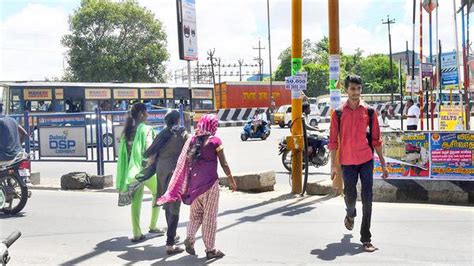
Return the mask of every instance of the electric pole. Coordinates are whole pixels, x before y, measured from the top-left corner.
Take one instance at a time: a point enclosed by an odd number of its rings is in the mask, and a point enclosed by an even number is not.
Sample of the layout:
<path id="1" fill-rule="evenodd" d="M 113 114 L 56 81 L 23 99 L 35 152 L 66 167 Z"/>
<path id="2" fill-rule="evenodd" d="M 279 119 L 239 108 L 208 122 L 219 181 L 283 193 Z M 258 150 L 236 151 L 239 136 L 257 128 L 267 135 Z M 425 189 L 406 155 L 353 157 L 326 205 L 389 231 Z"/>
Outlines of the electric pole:
<path id="1" fill-rule="evenodd" d="M 261 42 L 259 38 L 259 42 L 258 47 L 253 47 L 254 50 L 258 50 L 259 55 L 257 56 L 259 57 L 254 59 L 257 60 L 258 60 L 259 70 L 259 80 L 262 81 L 263 79 L 262 74 L 263 60 L 261 56 L 261 50 L 264 50 L 265 48 L 266 47 L 261 47 Z"/>
<path id="2" fill-rule="evenodd" d="M 388 27 L 389 47 L 390 68 L 389 74 L 390 78 L 390 85 L 391 99 L 392 105 L 394 100 L 393 79 L 393 67 L 392 54 L 391 35 L 391 29 L 390 25 L 393 24 L 395 24 L 395 19 L 390 19 L 389 15 L 387 15 L 387 19 L 386 21 L 382 20 L 382 24 L 386 24 Z"/>
<path id="3" fill-rule="evenodd" d="M 238 60 L 239 66 L 239 80 L 242 81 L 242 66 L 244 61 L 242 60 L 244 59 L 240 59 Z"/>

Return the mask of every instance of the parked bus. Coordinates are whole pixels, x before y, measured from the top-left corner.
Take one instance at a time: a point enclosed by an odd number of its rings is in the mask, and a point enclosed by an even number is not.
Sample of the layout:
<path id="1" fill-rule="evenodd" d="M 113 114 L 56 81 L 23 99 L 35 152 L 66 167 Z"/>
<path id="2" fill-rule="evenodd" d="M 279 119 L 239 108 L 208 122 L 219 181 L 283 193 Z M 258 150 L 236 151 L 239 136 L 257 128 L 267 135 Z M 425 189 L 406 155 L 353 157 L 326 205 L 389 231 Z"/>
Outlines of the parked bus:
<path id="1" fill-rule="evenodd" d="M 209 111 L 214 110 L 214 104 L 213 85 L 193 84 L 192 97 L 192 103 L 190 103 L 190 97 L 188 85 L 153 83 L 83 83 L 61 82 L 10 82 L 0 84 L 2 95 L 3 112 L 9 114 L 20 114 L 26 111 L 34 113 L 42 113 L 65 112 L 69 113 L 94 111 L 97 106 L 106 111 L 113 111 L 128 110 L 131 104 L 138 101 L 143 102 L 151 109 L 168 108 L 175 108 L 179 103 L 183 103 L 189 111 L 189 104 L 192 104 L 193 111 Z"/>

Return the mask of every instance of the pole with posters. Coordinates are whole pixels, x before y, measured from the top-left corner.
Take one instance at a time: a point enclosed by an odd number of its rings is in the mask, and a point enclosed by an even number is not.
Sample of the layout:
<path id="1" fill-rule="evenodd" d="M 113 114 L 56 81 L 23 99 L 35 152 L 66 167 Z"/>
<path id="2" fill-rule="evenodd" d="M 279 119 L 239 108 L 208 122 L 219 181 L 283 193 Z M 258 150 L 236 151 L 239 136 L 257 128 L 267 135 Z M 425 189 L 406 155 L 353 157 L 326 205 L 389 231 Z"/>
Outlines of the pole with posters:
<path id="1" fill-rule="evenodd" d="M 400 129 L 403 130 L 403 88 L 402 71 L 402 62 L 400 57 L 399 59 L 399 73 L 398 73 L 400 92 L 400 122 L 401 126 Z"/>
<path id="2" fill-rule="evenodd" d="M 292 139 L 294 143 L 292 151 L 292 194 L 300 194 L 302 191 L 302 173 L 303 139 L 302 108 L 302 92 L 297 90 L 292 90 L 292 126 L 291 124 Z M 291 51 L 292 57 L 291 62 L 292 76 L 296 75 L 302 66 L 302 0 L 292 0 L 291 14 L 292 24 L 292 46 Z"/>
<path id="3" fill-rule="evenodd" d="M 270 17 L 270 5 L 269 0 L 267 0 L 267 17 L 268 33 L 269 59 L 269 72 L 270 76 L 269 83 L 270 81 L 269 94 L 269 103 L 270 103 L 269 107 L 272 109 L 273 109 L 272 101 L 273 99 L 273 89 L 272 84 L 273 86 L 272 67 L 271 48 L 271 44 Z M 272 114 L 273 113 L 276 111 L 274 110 L 272 110 Z"/>
<path id="4" fill-rule="evenodd" d="M 420 1 L 419 7 L 420 11 L 420 17 L 419 15 L 420 21 L 419 31 L 420 37 L 420 61 L 419 65 L 420 85 L 419 97 L 420 101 L 420 111 L 421 109 L 420 116 L 420 126 L 421 130 L 424 130 L 424 111 L 423 82 L 422 73 L 421 69 L 423 61 L 423 4 L 421 0 Z"/>
<path id="5" fill-rule="evenodd" d="M 191 62 L 192 61 L 198 60 L 197 36 L 196 17 L 195 0 L 176 0 L 177 6 L 178 37 L 179 49 L 179 55 L 181 60 L 187 60 L 188 78 L 189 98 L 189 102 L 190 112 L 193 108 L 192 99 L 192 85 Z"/>
<path id="6" fill-rule="evenodd" d="M 461 7 L 462 37 L 463 61 L 464 82 L 465 98 L 465 106 L 466 126 L 466 130 L 470 130 L 470 119 L 469 100 L 468 91 L 469 85 L 469 75 L 467 61 L 468 61 L 467 54 L 467 50 L 466 37 L 465 30 L 466 26 L 465 25 L 464 11 L 464 7 L 465 6 Z M 467 10 L 467 5 L 466 8 Z"/>
<path id="7" fill-rule="evenodd" d="M 415 64 L 416 66 L 415 59 L 415 31 L 416 25 L 415 27 L 416 17 L 416 0 L 413 0 L 413 8 L 412 27 L 412 32 L 413 36 L 412 41 L 412 65 L 411 84 L 411 98 L 413 98 L 413 91 L 415 75 Z"/>
<path id="8" fill-rule="evenodd" d="M 456 54 L 457 76 L 457 79 L 458 89 L 461 84 L 460 79 L 460 67 L 461 65 L 459 53 L 459 45 L 458 34 L 457 19 L 456 0 L 453 0 L 453 8 L 454 24 L 455 44 L 456 50 L 455 48 Z M 464 105 L 462 97 L 460 97 L 460 105 L 462 106 Z"/>

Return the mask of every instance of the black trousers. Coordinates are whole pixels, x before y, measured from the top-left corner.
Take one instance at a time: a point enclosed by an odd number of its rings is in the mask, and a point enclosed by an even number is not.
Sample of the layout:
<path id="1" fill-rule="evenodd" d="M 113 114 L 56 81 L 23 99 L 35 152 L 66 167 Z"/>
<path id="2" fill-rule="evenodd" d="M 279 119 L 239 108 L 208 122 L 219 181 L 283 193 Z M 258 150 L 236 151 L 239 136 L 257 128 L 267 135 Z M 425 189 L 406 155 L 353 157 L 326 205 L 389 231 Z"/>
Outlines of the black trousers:
<path id="1" fill-rule="evenodd" d="M 371 242 L 371 234 L 370 229 L 371 223 L 372 205 L 373 191 L 372 193 L 373 183 L 373 176 L 374 160 L 358 165 L 342 165 L 346 211 L 346 216 L 353 218 L 356 216 L 356 209 L 357 189 L 356 187 L 359 177 L 361 181 L 361 196 L 363 208 L 363 214 L 360 234 L 362 235 L 360 239 L 362 243 Z"/>
<path id="2" fill-rule="evenodd" d="M 173 202 L 171 203 L 165 204 L 164 208 L 167 224 L 167 236 L 166 245 L 171 246 L 175 244 L 175 238 L 177 233 L 177 229 L 179 221 L 179 206 L 175 206 L 178 204 L 180 205 L 180 202 Z M 176 213 L 176 209 L 177 207 L 178 211 Z"/>

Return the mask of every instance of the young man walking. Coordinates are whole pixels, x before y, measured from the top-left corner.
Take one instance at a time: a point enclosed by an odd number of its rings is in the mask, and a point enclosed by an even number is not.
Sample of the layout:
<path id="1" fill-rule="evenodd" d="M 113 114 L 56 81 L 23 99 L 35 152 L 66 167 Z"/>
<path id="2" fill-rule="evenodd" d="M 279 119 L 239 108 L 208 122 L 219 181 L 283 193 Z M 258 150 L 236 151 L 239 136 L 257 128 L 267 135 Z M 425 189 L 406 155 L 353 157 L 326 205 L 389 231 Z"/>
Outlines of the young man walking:
<path id="1" fill-rule="evenodd" d="M 346 209 L 346 216 L 344 220 L 345 227 L 349 230 L 353 229 L 356 212 L 356 207 L 357 192 L 356 187 L 359 177 L 361 181 L 361 196 L 363 208 L 362 223 L 360 232 L 364 250 L 371 253 L 377 249 L 371 244 L 371 233 L 370 231 L 372 207 L 373 166 L 374 168 L 373 148 L 377 153 L 383 169 L 383 178 L 387 178 L 388 174 L 385 164 L 385 160 L 382 153 L 382 143 L 377 113 L 361 100 L 362 85 L 362 81 L 360 77 L 355 75 L 351 75 L 345 78 L 344 84 L 348 95 L 348 100 L 339 109 L 332 113 L 331 118 L 329 150 L 331 150 L 331 178 L 334 179 L 337 173 L 338 167 L 336 164 L 336 150 L 340 147 L 339 160 L 342 168 L 344 185 L 344 190 Z"/>

